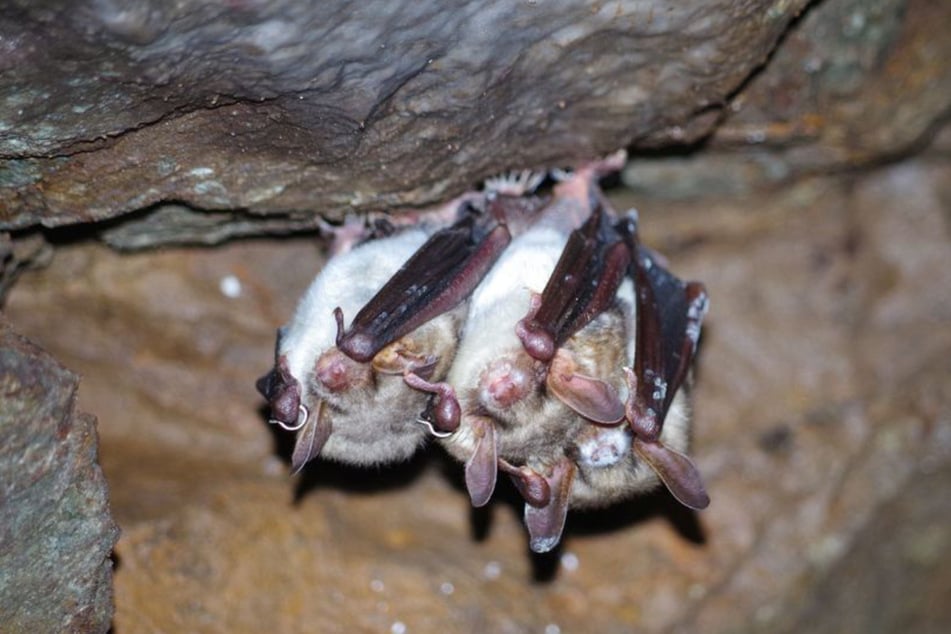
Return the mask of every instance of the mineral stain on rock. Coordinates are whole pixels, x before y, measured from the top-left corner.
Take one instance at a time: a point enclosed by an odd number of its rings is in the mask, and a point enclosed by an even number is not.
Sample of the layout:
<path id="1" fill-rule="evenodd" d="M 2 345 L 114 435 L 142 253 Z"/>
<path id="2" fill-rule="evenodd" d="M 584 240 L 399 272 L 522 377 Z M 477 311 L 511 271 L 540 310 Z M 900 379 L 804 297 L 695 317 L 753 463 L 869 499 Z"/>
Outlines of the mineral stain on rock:
<path id="1" fill-rule="evenodd" d="M 0 503 L 3 530 L 0 534 L 0 612 L 4 632 L 104 632 L 109 628 L 113 614 L 111 553 L 119 532 L 110 512 L 106 482 L 97 461 L 98 443 L 95 418 L 75 409 L 78 378 L 33 343 L 15 333 L 5 319 L 0 317 L 0 478 L 3 487 Z"/>

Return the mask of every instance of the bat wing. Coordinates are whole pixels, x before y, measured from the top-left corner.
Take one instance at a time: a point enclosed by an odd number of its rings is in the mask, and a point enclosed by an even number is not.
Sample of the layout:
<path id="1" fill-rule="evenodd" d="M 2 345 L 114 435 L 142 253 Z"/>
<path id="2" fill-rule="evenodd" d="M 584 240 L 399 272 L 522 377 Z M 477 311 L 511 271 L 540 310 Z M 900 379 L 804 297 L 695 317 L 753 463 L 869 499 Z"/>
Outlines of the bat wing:
<path id="1" fill-rule="evenodd" d="M 627 407 L 627 417 L 635 434 L 634 451 L 643 460 L 650 465 L 674 496 L 686 506 L 697 509 L 705 508 L 709 502 L 699 471 L 689 457 L 665 446 L 660 440 L 663 424 L 674 398 L 686 379 L 696 350 L 701 324 L 707 308 L 707 295 L 702 285 L 695 282 L 685 283 L 661 265 L 657 256 L 638 244 L 636 231 L 627 235 L 634 257 L 631 267 L 636 289 L 637 327 L 634 369 L 626 369 L 630 391 Z"/>
<path id="2" fill-rule="evenodd" d="M 644 247 L 638 247 L 634 273 L 636 290 L 637 316 L 636 351 L 634 362 L 635 391 L 634 402 L 636 415 L 635 432 L 644 439 L 655 440 L 659 437 L 664 419 L 677 392 L 685 381 L 695 353 L 701 325 L 707 306 L 707 296 L 702 284 L 694 282 L 686 283 L 672 274 L 658 262 L 657 257 Z"/>
<path id="3" fill-rule="evenodd" d="M 570 234 L 565 247 L 545 288 L 528 316 L 518 323 L 517 333 L 525 349 L 533 358 L 545 362 L 550 361 L 561 344 L 611 305 L 629 264 L 630 252 L 621 235 L 612 227 L 600 201 L 596 198 L 592 201 L 593 211 L 583 225 Z"/>
<path id="4" fill-rule="evenodd" d="M 453 225 L 433 234 L 367 304 L 357 313 L 347 331 L 343 330 L 343 315 L 339 309 L 335 311 L 338 326 L 337 347 L 355 361 L 368 362 L 385 346 L 414 330 L 427 321 L 453 308 L 468 297 L 510 241 L 510 235 L 506 226 L 489 218 L 478 219 L 470 214 Z"/>
<path id="5" fill-rule="evenodd" d="M 481 507 L 488 503 L 496 485 L 498 468 L 497 445 L 494 426 L 490 420 L 485 420 L 478 417 L 473 417 L 472 428 L 477 437 L 475 449 L 465 465 L 465 481 L 473 507 Z"/>
<path id="6" fill-rule="evenodd" d="M 324 414 L 324 402 L 319 402 L 315 413 L 298 432 L 291 458 L 291 469 L 293 474 L 299 472 L 305 464 L 317 456 L 332 433 L 332 425 Z"/>
<path id="7" fill-rule="evenodd" d="M 530 547 L 533 552 L 542 553 L 551 551 L 559 542 L 564 528 L 567 513 L 572 482 L 576 471 L 575 465 L 566 457 L 555 464 L 550 475 L 545 477 L 551 493 L 546 504 L 537 506 L 527 501 L 524 511 L 524 521 L 530 535 Z"/>

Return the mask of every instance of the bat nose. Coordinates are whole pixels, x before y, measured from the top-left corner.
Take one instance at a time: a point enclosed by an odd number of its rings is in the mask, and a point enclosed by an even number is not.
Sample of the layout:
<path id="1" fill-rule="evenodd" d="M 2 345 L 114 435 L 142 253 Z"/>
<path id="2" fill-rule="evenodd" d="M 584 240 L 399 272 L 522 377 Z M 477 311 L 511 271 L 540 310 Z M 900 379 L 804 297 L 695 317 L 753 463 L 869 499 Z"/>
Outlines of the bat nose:
<path id="1" fill-rule="evenodd" d="M 260 394 L 267 399 L 269 399 L 269 395 L 272 378 L 275 373 L 273 370 L 257 379 L 255 383 L 255 387 Z"/>

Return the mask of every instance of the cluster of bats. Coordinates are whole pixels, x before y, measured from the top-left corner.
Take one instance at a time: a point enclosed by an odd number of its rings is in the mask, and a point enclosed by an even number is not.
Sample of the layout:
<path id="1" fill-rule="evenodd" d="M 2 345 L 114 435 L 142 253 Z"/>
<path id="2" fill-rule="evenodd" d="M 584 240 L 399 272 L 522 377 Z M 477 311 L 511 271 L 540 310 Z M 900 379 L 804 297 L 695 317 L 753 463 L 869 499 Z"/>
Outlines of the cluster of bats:
<path id="1" fill-rule="evenodd" d="M 465 482 L 474 507 L 488 503 L 500 472 L 509 477 L 525 500 L 524 518 L 533 551 L 546 553 L 559 542 L 568 509 L 608 505 L 663 483 L 682 504 L 699 510 L 710 503 L 697 468 L 688 457 L 689 416 L 684 394 L 708 302 L 702 283 L 681 281 L 666 269 L 662 258 L 639 243 L 636 212 L 616 215 L 598 187 L 598 179 L 621 168 L 624 156 L 615 155 L 564 175 L 546 196 L 532 193 L 538 179 L 504 180 L 458 198 L 434 216 L 443 226 L 421 222 L 360 243 L 332 257 L 307 290 L 289 324 L 278 330 L 274 368 L 256 384 L 270 405 L 271 422 L 298 433 L 291 463 L 295 471 L 317 456 L 354 465 L 375 465 L 408 459 L 431 437 L 465 465 Z"/>

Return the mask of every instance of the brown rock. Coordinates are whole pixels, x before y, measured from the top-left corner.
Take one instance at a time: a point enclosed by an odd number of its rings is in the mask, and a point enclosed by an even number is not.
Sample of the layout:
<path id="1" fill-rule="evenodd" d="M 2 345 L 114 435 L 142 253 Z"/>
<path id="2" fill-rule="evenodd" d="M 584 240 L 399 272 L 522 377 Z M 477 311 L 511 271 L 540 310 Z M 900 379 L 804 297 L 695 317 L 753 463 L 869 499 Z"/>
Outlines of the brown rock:
<path id="1" fill-rule="evenodd" d="M 321 261 L 310 239 L 239 242 L 214 250 L 168 250 L 121 256 L 93 244 L 75 244 L 60 249 L 50 269 L 26 273 L 10 295 L 7 313 L 14 323 L 84 375 L 79 402 L 100 416 L 103 460 L 122 534 L 116 578 L 116 631 L 290 632 L 447 631 L 563 632 L 755 632 L 838 631 L 877 622 L 885 632 L 913 622 L 940 632 L 951 622 L 946 595 L 948 505 L 935 499 L 946 488 L 951 460 L 951 300 L 949 222 L 943 207 L 951 172 L 946 156 L 935 154 L 859 176 L 815 178 L 763 197 L 710 199 L 701 204 L 663 205 L 618 194 L 617 207 L 639 203 L 645 241 L 668 255 L 675 273 L 705 281 L 712 297 L 695 393 L 695 455 L 714 501 L 699 515 L 683 512 L 662 492 L 609 510 L 570 515 L 562 550 L 550 557 L 529 556 L 514 493 L 503 488 L 486 513 L 471 512 L 457 466 L 432 452 L 398 468 L 362 472 L 317 462 L 295 485 L 279 458 L 286 449 L 265 424 L 252 383 L 271 363 L 274 326 L 284 322 Z M 228 297 L 219 289 L 228 275 L 240 282 L 240 295 Z M 897 604 L 868 606 L 884 596 Z"/>
<path id="2" fill-rule="evenodd" d="M 788 30 L 770 61 L 729 100 L 723 119 L 699 152 L 682 152 L 659 159 L 648 157 L 631 163 L 625 175 L 627 183 L 642 194 L 664 198 L 683 198 L 742 193 L 809 175 L 849 169 L 906 156 L 927 144 L 951 108 L 951 41 L 944 35 L 951 18 L 951 3 L 921 0 L 827 0 L 815 3 Z"/>
<path id="3" fill-rule="evenodd" d="M 106 483 L 97 462 L 96 418 L 75 410 L 77 378 L 34 344 L 14 333 L 4 318 L 0 317 L 0 481 L 3 487 L 0 502 L 3 529 L 0 533 L 0 612 L 3 632 L 107 632 L 113 616 L 111 552 L 119 533 L 109 512 Z"/>
<path id="4" fill-rule="evenodd" d="M 24 3 L 0 17 L 0 166 L 0 229 L 97 221 L 167 203 L 183 203 L 200 210 L 227 210 L 244 224 L 260 215 L 288 218 L 286 228 L 295 228 L 318 212 L 339 218 L 346 210 L 364 211 L 430 204 L 445 199 L 502 170 L 569 163 L 612 151 L 647 135 L 695 137 L 708 131 L 714 120 L 709 113 L 761 63 L 806 1 L 625 1 L 599 5 L 571 0 L 538 3 L 485 2 L 365 3 L 358 12 L 350 2 L 168 3 L 121 0 L 107 3 Z"/>

